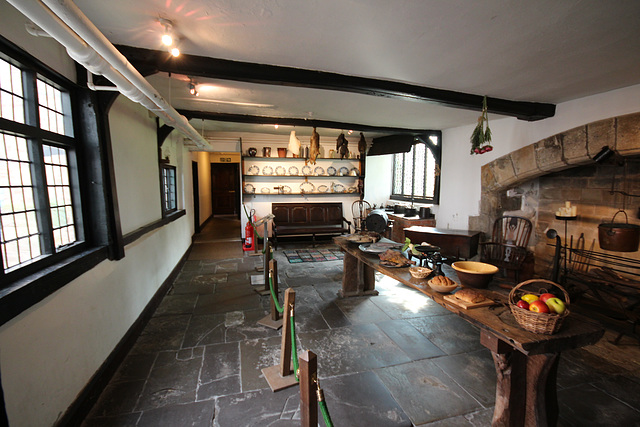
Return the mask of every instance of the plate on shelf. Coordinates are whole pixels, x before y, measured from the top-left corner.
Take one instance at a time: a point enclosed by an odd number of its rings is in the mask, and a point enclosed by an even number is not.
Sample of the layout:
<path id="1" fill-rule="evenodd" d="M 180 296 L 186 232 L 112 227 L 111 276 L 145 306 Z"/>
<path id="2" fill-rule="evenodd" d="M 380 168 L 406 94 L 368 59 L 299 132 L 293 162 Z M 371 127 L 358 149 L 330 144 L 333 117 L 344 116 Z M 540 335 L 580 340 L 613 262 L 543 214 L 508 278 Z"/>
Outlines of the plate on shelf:
<path id="1" fill-rule="evenodd" d="M 322 185 L 318 186 L 318 192 L 322 193 L 326 193 L 328 190 L 328 186 L 326 185 Z"/>
<path id="2" fill-rule="evenodd" d="M 282 186 L 282 192 L 286 194 L 288 194 L 292 192 L 292 191 L 291 187 L 290 187 L 286 185 Z"/>
<path id="3" fill-rule="evenodd" d="M 350 175 L 353 176 L 358 176 L 359 174 L 359 169 L 354 167 L 350 171 Z"/>
<path id="4" fill-rule="evenodd" d="M 281 176 L 286 174 L 286 171 L 284 167 L 282 166 L 277 166 L 275 170 L 276 175 L 280 175 Z"/>
<path id="5" fill-rule="evenodd" d="M 310 166 L 306 165 L 302 167 L 302 174 L 307 176 L 312 174 L 312 170 Z"/>
<path id="6" fill-rule="evenodd" d="M 333 187 L 333 192 L 337 193 L 341 193 L 345 192 L 345 187 L 341 184 L 335 184 Z"/>
<path id="7" fill-rule="evenodd" d="M 327 168 L 327 171 L 328 175 L 333 176 L 335 176 L 337 172 L 335 168 L 336 167 L 331 166 Z"/>
<path id="8" fill-rule="evenodd" d="M 341 176 L 345 176 L 349 174 L 349 169 L 345 167 L 341 167 L 339 170 L 339 175 Z"/>
<path id="9" fill-rule="evenodd" d="M 250 194 L 254 194 L 255 192 L 255 188 L 252 184 L 248 183 L 244 185 L 244 192 Z"/>
<path id="10" fill-rule="evenodd" d="M 357 192 L 357 188 L 355 187 L 349 187 L 347 191 L 349 193 L 353 193 Z"/>
<path id="11" fill-rule="evenodd" d="M 314 169 L 314 174 L 319 176 L 324 175 L 325 175 L 325 169 L 319 166 Z"/>
<path id="12" fill-rule="evenodd" d="M 265 175 L 272 175 L 273 173 L 273 168 L 270 166 L 265 166 L 262 170 L 262 174 Z"/>
<path id="13" fill-rule="evenodd" d="M 302 193 L 311 193 L 315 191 L 315 185 L 310 182 L 304 182 L 300 184 L 300 189 Z"/>
<path id="14" fill-rule="evenodd" d="M 250 175 L 255 175 L 259 174 L 260 171 L 258 167 L 259 166 L 253 165 L 248 169 L 247 174 Z"/>
<path id="15" fill-rule="evenodd" d="M 297 167 L 296 166 L 292 166 L 288 168 L 289 175 L 295 176 L 299 175 L 299 171 Z"/>
<path id="16" fill-rule="evenodd" d="M 269 194 L 270 193 L 270 189 L 268 187 L 264 187 L 260 189 L 261 193 L 265 194 Z"/>

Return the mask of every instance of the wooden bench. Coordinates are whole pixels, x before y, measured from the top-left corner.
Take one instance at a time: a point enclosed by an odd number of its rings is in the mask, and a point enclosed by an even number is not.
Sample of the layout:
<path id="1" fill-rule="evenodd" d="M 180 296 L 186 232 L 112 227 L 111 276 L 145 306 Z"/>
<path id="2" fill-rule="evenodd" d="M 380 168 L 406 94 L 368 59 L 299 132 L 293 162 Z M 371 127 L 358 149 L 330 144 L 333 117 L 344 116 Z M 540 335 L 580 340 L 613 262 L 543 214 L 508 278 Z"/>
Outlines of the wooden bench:
<path id="1" fill-rule="evenodd" d="M 272 203 L 272 212 L 275 216 L 273 223 L 273 240 L 274 248 L 277 248 L 278 237 L 289 236 L 306 236 L 311 235 L 314 243 L 316 235 L 338 235 L 350 232 L 351 223 L 343 217 L 342 202 L 307 203 L 302 202 L 298 203 Z"/>

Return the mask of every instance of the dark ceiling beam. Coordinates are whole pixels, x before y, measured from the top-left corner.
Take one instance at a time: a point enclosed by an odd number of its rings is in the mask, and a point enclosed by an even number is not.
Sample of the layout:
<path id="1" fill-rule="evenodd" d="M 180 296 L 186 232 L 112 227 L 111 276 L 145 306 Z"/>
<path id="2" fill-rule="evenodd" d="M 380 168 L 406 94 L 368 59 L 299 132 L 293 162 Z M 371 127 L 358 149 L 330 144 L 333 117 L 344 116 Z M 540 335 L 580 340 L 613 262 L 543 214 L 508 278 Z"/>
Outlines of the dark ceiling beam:
<path id="1" fill-rule="evenodd" d="M 188 119 L 198 119 L 237 123 L 254 124 L 274 125 L 306 127 L 315 127 L 319 128 L 349 130 L 365 132 L 372 132 L 402 134 L 419 135 L 429 131 L 423 129 L 412 129 L 392 127 L 385 127 L 351 123 L 323 120 L 299 118 L 287 118 L 259 116 L 210 112 L 187 110 L 178 110 L 179 113 L 183 115 Z"/>
<path id="2" fill-rule="evenodd" d="M 483 96 L 421 86 L 385 80 L 352 76 L 335 73 L 264 64 L 251 63 L 183 54 L 176 58 L 165 52 L 120 45 L 118 49 L 142 75 L 149 75 L 159 72 L 168 72 L 203 77 L 263 84 L 331 90 L 432 103 L 448 107 L 477 111 L 481 111 Z M 515 117 L 522 120 L 534 121 L 552 117 L 555 113 L 555 104 L 516 101 L 487 97 L 488 112 Z"/>

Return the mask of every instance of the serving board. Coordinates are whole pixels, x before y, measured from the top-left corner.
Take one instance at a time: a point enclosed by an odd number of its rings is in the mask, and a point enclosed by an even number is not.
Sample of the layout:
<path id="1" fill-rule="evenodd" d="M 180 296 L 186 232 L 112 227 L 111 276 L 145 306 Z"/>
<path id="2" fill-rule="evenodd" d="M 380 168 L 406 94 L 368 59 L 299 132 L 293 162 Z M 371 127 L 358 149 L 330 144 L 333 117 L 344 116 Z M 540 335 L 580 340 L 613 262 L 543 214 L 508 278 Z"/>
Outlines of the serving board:
<path id="1" fill-rule="evenodd" d="M 448 302 L 458 307 L 465 309 L 465 310 L 477 308 L 489 306 L 495 304 L 494 300 L 488 299 L 481 302 L 476 303 L 472 303 L 461 300 L 457 298 L 453 295 L 446 295 L 442 298 Z"/>

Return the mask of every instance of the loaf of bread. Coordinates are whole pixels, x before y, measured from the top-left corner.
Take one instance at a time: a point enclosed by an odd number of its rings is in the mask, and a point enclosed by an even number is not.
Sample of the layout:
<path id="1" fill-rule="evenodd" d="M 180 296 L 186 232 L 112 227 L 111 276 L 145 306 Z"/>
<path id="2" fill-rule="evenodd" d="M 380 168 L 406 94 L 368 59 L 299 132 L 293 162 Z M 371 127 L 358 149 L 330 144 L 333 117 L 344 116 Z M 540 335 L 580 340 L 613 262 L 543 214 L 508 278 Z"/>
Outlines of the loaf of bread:
<path id="1" fill-rule="evenodd" d="M 432 283 L 438 286 L 451 286 L 456 285 L 456 282 L 455 282 L 451 279 L 445 276 L 436 276 L 430 280 L 429 283 Z"/>
<path id="2" fill-rule="evenodd" d="M 466 302 L 473 303 L 478 303 L 484 301 L 485 297 L 479 292 L 473 289 L 467 288 L 463 288 L 454 294 L 456 298 L 457 298 Z"/>

